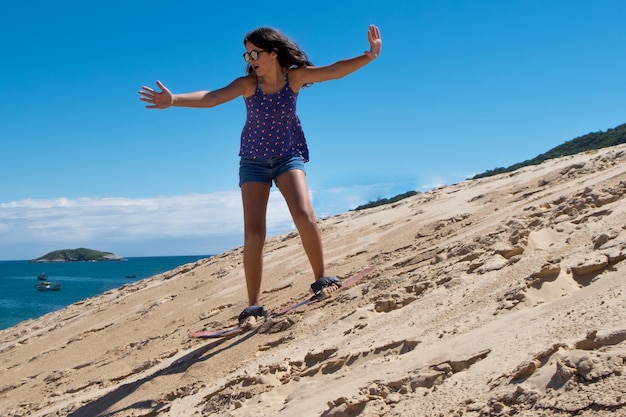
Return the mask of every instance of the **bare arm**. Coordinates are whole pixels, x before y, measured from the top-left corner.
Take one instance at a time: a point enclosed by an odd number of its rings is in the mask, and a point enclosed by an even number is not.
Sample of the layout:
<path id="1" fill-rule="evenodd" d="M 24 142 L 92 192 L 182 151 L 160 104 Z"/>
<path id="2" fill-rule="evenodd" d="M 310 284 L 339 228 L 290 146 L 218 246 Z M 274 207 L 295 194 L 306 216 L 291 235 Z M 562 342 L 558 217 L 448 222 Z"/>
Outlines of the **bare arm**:
<path id="1" fill-rule="evenodd" d="M 227 86 L 217 90 L 211 91 L 200 91 L 178 94 L 174 94 L 159 81 L 156 81 L 156 85 L 161 91 L 157 91 L 144 85 L 139 92 L 141 100 L 147 103 L 146 108 L 155 109 L 165 109 L 171 106 L 203 108 L 213 107 L 229 101 L 241 95 L 249 95 L 249 90 L 255 86 L 255 82 L 249 77 L 239 77 Z"/>
<path id="2" fill-rule="evenodd" d="M 300 87 L 307 84 L 341 78 L 363 67 L 378 57 L 380 53 L 382 45 L 382 41 L 378 27 L 371 25 L 368 31 L 368 39 L 370 46 L 370 50 L 364 52 L 364 54 L 353 58 L 341 60 L 330 65 L 317 67 L 314 66 L 298 68 L 290 71 L 290 80 L 293 88 L 299 90 Z"/>

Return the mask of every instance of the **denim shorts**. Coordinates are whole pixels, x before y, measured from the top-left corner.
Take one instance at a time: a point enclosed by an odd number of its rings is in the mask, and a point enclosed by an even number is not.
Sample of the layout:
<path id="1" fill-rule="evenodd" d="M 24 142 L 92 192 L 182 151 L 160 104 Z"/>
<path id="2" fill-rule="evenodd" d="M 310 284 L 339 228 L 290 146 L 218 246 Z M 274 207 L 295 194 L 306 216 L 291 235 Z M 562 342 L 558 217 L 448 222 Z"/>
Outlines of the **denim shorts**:
<path id="1" fill-rule="evenodd" d="M 297 154 L 289 156 L 265 159 L 261 158 L 256 159 L 241 157 L 240 162 L 239 175 L 240 179 L 239 183 L 240 187 L 244 182 L 254 182 L 271 183 L 283 173 L 294 170 L 299 170 L 305 172 L 303 155 Z"/>

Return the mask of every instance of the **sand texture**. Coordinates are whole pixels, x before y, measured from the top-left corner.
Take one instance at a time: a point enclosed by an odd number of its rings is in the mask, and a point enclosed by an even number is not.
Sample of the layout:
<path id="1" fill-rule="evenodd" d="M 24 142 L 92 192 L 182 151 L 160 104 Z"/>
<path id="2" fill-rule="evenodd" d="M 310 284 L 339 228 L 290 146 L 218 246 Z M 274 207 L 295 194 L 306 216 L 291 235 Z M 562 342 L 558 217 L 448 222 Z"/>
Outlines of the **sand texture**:
<path id="1" fill-rule="evenodd" d="M 246 301 L 241 248 L 114 290 L 0 332 L 0 416 L 298 416 L 451 416 L 462 417 L 497 416 L 626 416 L 626 145 L 553 160 L 514 172 L 444 187 L 388 205 L 320 220 L 329 273 L 344 279 L 370 265 L 376 269 L 356 285 L 329 298 L 267 321 L 252 332 L 224 339 L 202 340 L 187 337 L 191 331 L 232 326 Z M 308 296 L 312 274 L 296 233 L 267 239 L 262 302 L 273 312 Z"/>

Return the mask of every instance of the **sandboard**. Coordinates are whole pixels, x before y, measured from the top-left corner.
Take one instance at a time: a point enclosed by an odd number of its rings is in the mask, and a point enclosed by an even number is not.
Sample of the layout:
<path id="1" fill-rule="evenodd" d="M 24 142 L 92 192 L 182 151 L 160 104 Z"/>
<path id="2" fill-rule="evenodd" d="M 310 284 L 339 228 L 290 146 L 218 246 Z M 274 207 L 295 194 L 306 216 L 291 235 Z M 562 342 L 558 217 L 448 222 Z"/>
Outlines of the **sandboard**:
<path id="1" fill-rule="evenodd" d="M 252 330 L 261 325 L 257 320 L 257 325 L 250 328 L 245 328 L 239 325 L 219 330 L 207 330 L 197 331 L 189 334 L 189 337 L 205 339 L 208 338 L 224 338 L 231 337 L 244 332 Z M 270 317 L 279 317 L 303 306 L 326 299 L 317 295 L 313 296 L 294 304 L 286 307 L 270 315 Z M 375 269 L 374 267 L 368 267 L 361 271 L 342 281 L 342 287 L 336 292 L 333 295 L 343 290 L 353 286 Z"/>
<path id="2" fill-rule="evenodd" d="M 284 308 L 272 314 L 271 317 L 279 317 L 284 315 L 296 309 L 309 304 L 326 299 L 318 295 L 314 295 L 310 297 L 297 303 Z M 336 292 L 331 295 L 333 295 L 345 289 L 349 288 L 357 283 L 375 269 L 374 267 L 369 267 L 361 271 L 342 281 L 342 287 Z"/>

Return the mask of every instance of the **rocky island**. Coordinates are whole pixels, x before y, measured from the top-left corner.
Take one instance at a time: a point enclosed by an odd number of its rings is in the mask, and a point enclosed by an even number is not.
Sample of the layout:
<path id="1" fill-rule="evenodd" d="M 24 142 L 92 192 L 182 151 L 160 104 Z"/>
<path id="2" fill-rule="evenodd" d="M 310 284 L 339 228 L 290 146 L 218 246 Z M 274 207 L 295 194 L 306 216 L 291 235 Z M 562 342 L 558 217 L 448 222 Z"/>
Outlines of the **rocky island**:
<path id="1" fill-rule="evenodd" d="M 36 259 L 31 260 L 30 262 L 35 263 L 66 262 L 88 262 L 111 261 L 121 261 L 125 259 L 110 252 L 105 252 L 83 248 L 79 248 L 77 249 L 70 249 L 56 250 Z"/>

